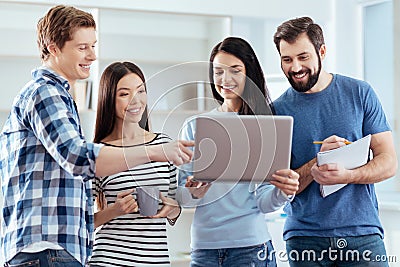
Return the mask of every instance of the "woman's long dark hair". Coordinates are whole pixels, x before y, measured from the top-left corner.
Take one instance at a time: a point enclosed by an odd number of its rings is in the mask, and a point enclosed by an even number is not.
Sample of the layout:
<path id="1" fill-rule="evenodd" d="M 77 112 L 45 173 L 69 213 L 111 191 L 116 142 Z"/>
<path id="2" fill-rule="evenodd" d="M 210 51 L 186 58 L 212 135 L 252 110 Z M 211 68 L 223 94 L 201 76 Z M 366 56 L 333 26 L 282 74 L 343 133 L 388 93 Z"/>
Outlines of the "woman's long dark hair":
<path id="1" fill-rule="evenodd" d="M 143 73 L 139 67 L 133 63 L 129 62 L 115 62 L 108 66 L 103 72 L 100 80 L 98 101 L 96 119 L 94 140 L 95 144 L 100 142 L 112 132 L 115 126 L 116 118 L 115 103 L 117 87 L 118 82 L 126 75 L 132 73 L 137 74 L 145 85 L 145 78 Z M 106 200 L 103 192 L 98 192 L 97 201 L 97 206 L 99 210 L 103 210 L 106 206 Z M 149 130 L 148 121 L 148 116 L 147 105 L 139 124 L 144 130 Z M 146 86 L 145 89 L 147 91 Z"/>
<path id="2" fill-rule="evenodd" d="M 210 83 L 213 95 L 220 105 L 224 102 L 224 100 L 217 91 L 214 83 L 213 62 L 216 55 L 220 52 L 224 52 L 232 55 L 238 58 L 244 63 L 246 72 L 246 81 L 242 97 L 243 102 L 238 114 L 243 115 L 271 115 L 275 113 L 269 93 L 266 84 L 265 78 L 260 64 L 253 49 L 248 42 L 238 37 L 227 37 L 213 48 L 210 56 L 209 75 Z"/>
<path id="3" fill-rule="evenodd" d="M 130 73 L 137 74 L 145 85 L 145 78 L 143 73 L 139 67 L 133 63 L 129 62 L 115 62 L 107 67 L 102 74 L 100 81 L 96 120 L 94 139 L 95 144 L 100 142 L 112 132 L 115 126 L 116 119 L 115 102 L 117 86 L 118 82 L 126 75 Z M 148 121 L 148 113 L 147 106 L 139 123 L 140 127 L 146 130 L 149 130 Z"/>

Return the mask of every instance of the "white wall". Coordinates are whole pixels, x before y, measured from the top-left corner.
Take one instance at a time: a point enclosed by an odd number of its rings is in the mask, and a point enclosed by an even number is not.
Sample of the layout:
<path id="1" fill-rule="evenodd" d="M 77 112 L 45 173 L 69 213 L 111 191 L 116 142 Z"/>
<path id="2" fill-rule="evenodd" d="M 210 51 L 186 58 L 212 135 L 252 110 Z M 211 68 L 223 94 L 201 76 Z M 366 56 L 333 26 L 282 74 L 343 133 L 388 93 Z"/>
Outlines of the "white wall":
<path id="1" fill-rule="evenodd" d="M 326 29 L 324 33 L 329 34 L 328 45 L 328 58 L 333 61 L 332 67 L 332 71 L 340 73 L 357 78 L 362 79 L 363 77 L 363 48 L 362 50 L 363 45 L 361 9 L 360 2 L 359 0 L 335 0 L 332 8 L 333 16 L 336 18 L 334 22 L 331 21 L 330 28 Z"/>
<path id="2" fill-rule="evenodd" d="M 305 2 L 293 0 L 288 0 L 284 1 L 278 0 L 271 0 L 267 1 L 261 0 L 252 0 L 248 1 L 236 0 L 223 0 L 219 1 L 209 0 L 196 1 L 192 0 L 171 0 L 167 1 L 163 0 L 134 1 L 116 0 L 112 1 L 106 0 L 89 0 L 85 1 L 75 0 L 54 0 L 51 4 L 65 4 L 83 7 L 100 7 L 122 9 L 176 13 L 215 15 L 241 16 L 257 18 L 272 18 L 293 17 L 306 14 L 312 14 L 317 19 L 323 19 L 331 16 L 330 4 L 333 0 L 318 1 L 320 0 L 309 0 Z M 14 0 L 10 1 L 4 0 L 0 0 L 4 2 L 24 3 L 49 4 L 47 0 Z"/>

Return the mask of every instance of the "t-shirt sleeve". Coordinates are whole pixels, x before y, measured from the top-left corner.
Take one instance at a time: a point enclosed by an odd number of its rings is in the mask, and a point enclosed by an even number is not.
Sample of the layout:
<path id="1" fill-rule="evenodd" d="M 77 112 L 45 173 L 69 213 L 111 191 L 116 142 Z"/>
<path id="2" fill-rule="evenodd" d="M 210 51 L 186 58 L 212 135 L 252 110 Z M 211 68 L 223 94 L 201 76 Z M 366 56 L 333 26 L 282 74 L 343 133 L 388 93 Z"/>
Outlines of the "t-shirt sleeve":
<path id="1" fill-rule="evenodd" d="M 365 136 L 369 134 L 374 134 L 392 130 L 388 122 L 382 106 L 378 97 L 371 86 L 365 82 L 365 93 L 363 97 L 364 109 L 363 135 Z"/>

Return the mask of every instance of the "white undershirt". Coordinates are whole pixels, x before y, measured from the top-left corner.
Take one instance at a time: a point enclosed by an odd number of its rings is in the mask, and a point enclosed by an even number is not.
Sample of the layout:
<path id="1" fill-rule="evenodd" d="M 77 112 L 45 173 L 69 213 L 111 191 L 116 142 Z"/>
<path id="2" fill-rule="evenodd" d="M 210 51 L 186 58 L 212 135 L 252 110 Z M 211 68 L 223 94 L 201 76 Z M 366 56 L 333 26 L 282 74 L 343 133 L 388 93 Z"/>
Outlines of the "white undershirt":
<path id="1" fill-rule="evenodd" d="M 59 245 L 46 241 L 40 241 L 42 242 L 37 242 L 29 245 L 29 246 L 25 248 L 20 252 L 31 253 L 35 253 L 43 251 L 47 249 L 58 250 L 63 250 L 64 248 Z"/>

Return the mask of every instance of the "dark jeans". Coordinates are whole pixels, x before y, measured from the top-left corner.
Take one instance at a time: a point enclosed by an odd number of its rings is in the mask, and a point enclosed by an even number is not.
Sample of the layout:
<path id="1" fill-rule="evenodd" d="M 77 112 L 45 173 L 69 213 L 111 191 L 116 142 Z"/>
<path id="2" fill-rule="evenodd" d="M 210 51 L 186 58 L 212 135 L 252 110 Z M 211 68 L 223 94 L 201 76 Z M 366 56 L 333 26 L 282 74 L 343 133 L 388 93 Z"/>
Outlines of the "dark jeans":
<path id="1" fill-rule="evenodd" d="M 267 243 L 255 246 L 247 247 L 232 248 L 220 249 L 196 249 L 191 252 L 191 267 L 276 267 L 275 254 L 273 253 L 274 249 L 272 245 L 271 241 L 267 242 Z"/>
<path id="2" fill-rule="evenodd" d="M 383 240 L 377 233 L 373 235 L 369 235 L 354 237 L 331 238 L 327 237 L 295 237 L 291 238 L 286 241 L 286 249 L 289 262 L 291 267 L 342 267 L 359 266 L 365 267 L 369 266 L 378 267 L 388 267 L 386 251 Z"/>
<path id="3" fill-rule="evenodd" d="M 27 253 L 21 252 L 17 254 L 14 258 L 5 264 L 5 266 L 10 267 L 82 267 L 83 265 L 73 257 L 69 253 L 64 250 L 52 250 L 48 249 L 43 251 L 35 253 Z"/>

